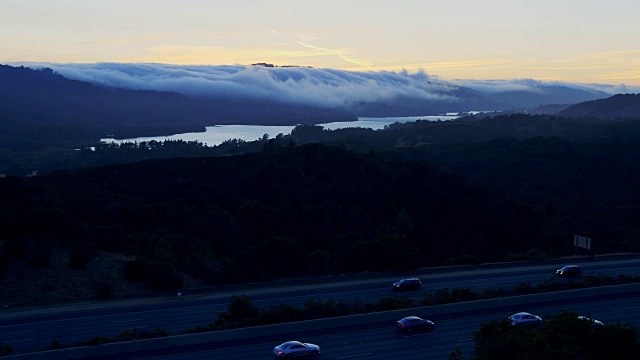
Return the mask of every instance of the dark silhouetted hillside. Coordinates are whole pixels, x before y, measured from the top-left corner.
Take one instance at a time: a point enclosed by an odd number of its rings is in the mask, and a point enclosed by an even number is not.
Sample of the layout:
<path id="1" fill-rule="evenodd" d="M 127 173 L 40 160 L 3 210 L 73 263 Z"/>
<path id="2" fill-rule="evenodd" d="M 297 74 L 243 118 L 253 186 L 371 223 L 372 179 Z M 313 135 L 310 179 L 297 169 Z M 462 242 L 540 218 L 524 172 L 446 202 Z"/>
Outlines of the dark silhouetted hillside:
<path id="1" fill-rule="evenodd" d="M 572 105 L 570 104 L 546 104 L 548 105 L 544 105 L 536 107 L 527 111 L 528 114 L 537 115 L 556 115 L 556 114 L 570 106 Z"/>
<path id="2" fill-rule="evenodd" d="M 206 126 L 225 124 L 293 125 L 304 123 L 314 123 L 356 120 L 354 116 L 339 112 L 301 106 L 284 105 L 266 101 L 235 100 L 188 97 L 177 93 L 116 89 L 67 79 L 49 69 L 38 70 L 0 65 L 0 149 L 26 150 L 56 146 L 67 147 L 71 144 L 82 144 L 93 143 L 109 135 L 121 138 L 174 134 L 178 133 L 204 131 Z"/>
<path id="3" fill-rule="evenodd" d="M 640 94 L 619 94 L 608 98 L 585 102 L 573 105 L 559 112 L 558 115 L 568 117 L 595 117 L 605 119 L 640 119 Z"/>
<path id="4" fill-rule="evenodd" d="M 503 110 L 519 109 L 536 107 L 548 104 L 574 104 L 590 100 L 600 99 L 609 95 L 603 92 L 594 90 L 588 91 L 573 88 L 565 86 L 539 86 L 537 91 L 511 91 L 487 95 L 488 98 L 495 102 L 501 104 Z"/>
<path id="5" fill-rule="evenodd" d="M 407 270 L 471 257 L 479 262 L 574 254 L 572 239 L 576 233 L 593 238 L 595 253 L 639 250 L 640 181 L 637 155 L 640 152 L 640 120 L 567 119 L 547 116 L 512 115 L 460 121 L 395 125 L 386 131 L 349 129 L 327 132 L 318 126 L 297 126 L 291 135 L 251 142 L 230 142 L 214 149 L 197 143 L 173 142 L 99 147 L 74 153 L 86 163 L 129 161 L 151 157 L 173 157 L 126 164 L 58 171 L 44 176 L 0 178 L 0 272 L 5 274 L 4 290 L 16 285 L 16 274 L 52 280 L 51 270 L 81 277 L 82 269 L 92 269 L 107 258 L 117 262 L 107 271 L 116 296 L 122 284 L 146 284 L 147 288 L 173 288 L 181 284 L 180 279 L 197 279 L 201 284 L 278 278 L 292 275 L 334 274 L 343 271 Z M 63 286 L 36 288 L 38 298 L 62 296 Z M 78 284 L 71 281 L 49 280 L 57 284 L 64 284 L 66 291 Z M 327 142 L 338 146 L 320 144 L 295 145 L 303 142 Z M 104 283 L 92 280 L 92 292 Z M 9 298 L 12 296 L 8 290 L 0 295 Z"/>
<path id="6" fill-rule="evenodd" d="M 27 266 L 32 274 L 41 273 L 67 259 L 58 271 L 73 273 L 92 264 L 92 259 L 119 254 L 123 260 L 119 268 L 130 260 L 130 272 L 112 273 L 114 281 L 146 282 L 151 288 L 171 288 L 178 284 L 181 274 L 212 284 L 270 279 L 293 275 L 333 274 L 348 271 L 407 270 L 438 263 L 463 253 L 498 260 L 511 251 L 524 251 L 534 242 L 541 247 L 552 247 L 541 235 L 539 215 L 525 205 L 509 200 L 498 192 L 469 184 L 457 177 L 441 173 L 424 163 L 399 159 L 379 154 L 358 154 L 339 148 L 315 144 L 280 148 L 275 151 L 222 157 L 178 158 L 53 173 L 31 178 L 0 178 L 0 242 L 0 257 L 4 258 L 5 282 L 0 293 L 6 300 L 17 269 Z M 154 272 L 134 272 L 140 268 L 161 268 L 177 282 L 153 284 Z M 101 284 L 90 282 L 96 292 Z"/>

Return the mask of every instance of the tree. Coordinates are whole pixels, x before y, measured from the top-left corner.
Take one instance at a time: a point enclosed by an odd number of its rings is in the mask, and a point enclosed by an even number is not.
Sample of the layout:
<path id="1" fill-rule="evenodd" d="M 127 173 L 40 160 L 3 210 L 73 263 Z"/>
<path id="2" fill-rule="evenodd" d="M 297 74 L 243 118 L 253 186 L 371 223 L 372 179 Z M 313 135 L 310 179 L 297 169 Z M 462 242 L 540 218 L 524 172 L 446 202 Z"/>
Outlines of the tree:
<path id="1" fill-rule="evenodd" d="M 244 295 L 232 295 L 228 307 L 226 311 L 222 311 L 218 313 L 218 318 L 215 323 L 217 327 L 225 328 L 229 328 L 237 326 L 241 326 L 245 323 L 250 323 L 260 314 L 260 309 L 254 306 L 248 296 Z"/>
<path id="2" fill-rule="evenodd" d="M 615 324 L 602 327 L 593 326 L 591 322 L 580 320 L 576 313 L 565 311 L 558 314 L 545 315 L 544 327 L 534 327 L 512 326 L 505 320 L 482 323 L 479 330 L 474 333 L 475 347 L 475 359 L 480 360 L 498 359 L 531 360 L 581 359 L 590 360 L 623 359 L 638 359 L 640 352 L 637 336 L 637 330 L 630 324 Z"/>

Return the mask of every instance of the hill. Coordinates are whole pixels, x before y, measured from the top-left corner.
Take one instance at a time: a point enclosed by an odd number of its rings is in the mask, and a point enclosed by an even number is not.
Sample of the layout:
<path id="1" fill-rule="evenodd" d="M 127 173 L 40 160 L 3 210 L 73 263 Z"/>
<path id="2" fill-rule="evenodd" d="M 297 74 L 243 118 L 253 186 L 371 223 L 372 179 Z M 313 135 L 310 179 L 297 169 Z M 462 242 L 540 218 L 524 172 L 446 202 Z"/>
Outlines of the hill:
<path id="1" fill-rule="evenodd" d="M 0 149 L 25 150 L 52 147 L 70 147 L 94 143 L 109 135 L 119 138 L 175 134 L 176 133 L 204 131 L 205 126 L 224 124 L 294 125 L 301 123 L 317 123 L 332 120 L 355 120 L 354 116 L 341 112 L 302 106 L 289 106 L 267 101 L 240 101 L 225 99 L 190 97 L 175 92 L 119 89 L 65 78 L 49 69 L 35 70 L 29 68 L 0 65 Z"/>
<path id="2" fill-rule="evenodd" d="M 567 117 L 594 117 L 604 119 L 640 119 L 640 94 L 619 94 L 607 98 L 584 102 L 572 105 L 561 111 L 556 115 Z"/>
<path id="3" fill-rule="evenodd" d="M 117 146 L 106 145 L 74 153 L 85 164 L 131 162 L 127 164 L 60 170 L 44 176 L 0 178 L 0 274 L 5 274 L 3 298 L 13 299 L 27 290 L 35 290 L 35 301 L 92 297 L 108 287 L 114 296 L 123 296 L 126 292 L 278 278 L 355 271 L 404 270 L 422 266 L 547 257 L 574 253 L 571 240 L 576 233 L 594 238 L 593 252 L 638 251 L 640 188 L 636 155 L 640 150 L 640 121 L 588 120 L 517 114 L 447 122 L 421 122 L 393 126 L 383 132 L 356 128 L 329 132 L 318 126 L 297 126 L 292 135 L 246 143 L 237 141 L 211 148 L 196 143 L 172 142 Z"/>
<path id="4" fill-rule="evenodd" d="M 541 239 L 537 215 L 525 206 L 508 200 L 497 192 L 467 184 L 459 178 L 441 173 L 422 163 L 373 154 L 365 155 L 323 145 L 283 147 L 275 151 L 224 157 L 178 158 L 53 173 L 49 175 L 29 178 L 0 178 L 0 244 L 0 269 L 5 278 L 3 288 L 13 292 L 1 294 L 4 300 L 20 295 L 16 288 L 31 286 L 18 280 L 30 274 L 57 272 L 72 274 L 104 262 L 106 257 L 121 260 L 112 268 L 123 269 L 111 276 L 113 290 L 119 282 L 145 283 L 150 289 L 171 289 L 184 286 L 186 277 L 210 284 L 262 280 L 294 275 L 314 275 L 353 271 L 405 270 L 432 264 L 466 253 L 498 259 L 508 252 L 525 250 L 533 239 Z M 53 282 L 41 290 L 38 299 L 68 286 Z M 93 288 L 92 296 L 104 283 L 89 284 L 86 279 L 75 286 Z M 84 293 L 76 288 L 67 295 Z"/>
<path id="5" fill-rule="evenodd" d="M 573 104 L 602 98 L 608 96 L 606 93 L 594 90 L 590 91 L 582 90 L 560 85 L 538 85 L 527 91 L 507 91 L 490 94 L 485 94 L 486 97 L 496 103 L 500 104 L 500 110 L 507 111 L 521 109 L 527 109 L 552 104 Z"/>

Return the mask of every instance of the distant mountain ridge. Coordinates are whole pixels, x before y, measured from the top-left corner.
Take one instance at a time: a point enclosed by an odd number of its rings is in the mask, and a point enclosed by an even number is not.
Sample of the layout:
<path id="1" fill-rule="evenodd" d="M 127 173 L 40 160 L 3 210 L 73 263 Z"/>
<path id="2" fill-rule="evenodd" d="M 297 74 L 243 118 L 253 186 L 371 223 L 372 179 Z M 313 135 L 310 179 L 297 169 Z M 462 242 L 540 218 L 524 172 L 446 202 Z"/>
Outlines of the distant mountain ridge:
<path id="1" fill-rule="evenodd" d="M 285 105 L 272 101 L 242 101 L 231 99 L 216 99 L 200 97 L 190 97 L 176 92 L 120 89 L 66 78 L 50 69 L 35 70 L 29 68 L 0 65 L 0 148 L 27 150 L 32 148 L 54 146 L 63 142 L 93 143 L 109 135 L 120 138 L 167 135 L 179 133 L 204 131 L 206 126 L 232 124 L 275 125 L 291 125 L 356 120 L 356 116 L 339 110 L 322 109 L 301 105 Z"/>
<path id="2" fill-rule="evenodd" d="M 98 63 L 97 68 L 78 68 L 66 75 L 49 68 L 38 69 L 0 65 L 0 149 L 26 150 L 73 144 L 93 143 L 104 137 L 130 138 L 204 131 L 206 126 L 223 125 L 282 125 L 319 124 L 340 121 L 356 121 L 358 116 L 382 117 L 387 116 L 415 116 L 477 110 L 498 111 L 526 108 L 534 104 L 557 103 L 572 103 L 604 97 L 605 92 L 560 86 L 548 86 L 535 81 L 519 83 L 500 92 L 482 91 L 433 78 L 423 73 L 357 73 L 327 69 L 292 67 L 267 68 L 260 66 L 197 67 L 183 70 L 177 67 L 123 64 L 105 64 L 102 69 Z M 143 75 L 147 69 L 155 77 Z M 180 78 L 181 73 L 188 73 L 190 77 Z M 56 67 L 62 71 L 69 68 Z"/>
<path id="3" fill-rule="evenodd" d="M 538 81 L 531 79 L 491 80 L 444 80 L 421 71 L 410 73 L 406 71 L 351 71 L 335 69 L 294 66 L 278 66 L 261 62 L 260 66 L 240 65 L 181 66 L 166 64 L 150 64 L 102 63 L 88 64 L 28 63 L 23 65 L 33 68 L 49 68 L 68 78 L 117 88 L 174 92 L 189 96 L 261 101 L 267 100 L 291 106 L 306 105 L 323 109 L 330 109 L 367 117 L 436 115 L 446 112 L 475 111 L 481 110 L 506 111 L 525 109 L 547 104 L 572 104 L 606 97 L 616 93 L 635 92 L 625 85 L 583 84 Z"/>
<path id="4" fill-rule="evenodd" d="M 640 119 L 640 94 L 619 94 L 603 99 L 593 100 L 572 105 L 557 113 L 558 116 L 573 117 L 595 117 L 603 119 Z"/>

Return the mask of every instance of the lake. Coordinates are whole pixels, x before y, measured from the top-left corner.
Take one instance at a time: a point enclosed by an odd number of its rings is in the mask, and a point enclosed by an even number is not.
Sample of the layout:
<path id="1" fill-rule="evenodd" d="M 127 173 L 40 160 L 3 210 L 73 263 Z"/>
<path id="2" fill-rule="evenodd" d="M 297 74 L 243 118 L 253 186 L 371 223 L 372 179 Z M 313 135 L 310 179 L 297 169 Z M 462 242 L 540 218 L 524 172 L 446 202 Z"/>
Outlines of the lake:
<path id="1" fill-rule="evenodd" d="M 185 133 L 168 136 L 144 137 L 118 140 L 111 138 L 107 138 L 101 139 L 102 142 L 111 143 L 133 142 L 174 140 L 193 141 L 197 141 L 210 146 L 218 145 L 227 140 L 234 139 L 238 139 L 246 141 L 254 141 L 262 138 L 266 134 L 271 138 L 276 137 L 278 134 L 289 135 L 295 126 L 272 126 L 250 125 L 221 125 L 217 126 L 206 127 L 206 132 L 189 133 Z M 317 125 L 329 130 L 358 127 L 365 128 L 370 128 L 374 130 L 381 130 L 386 126 L 395 123 L 404 123 L 419 120 L 436 121 L 440 120 L 444 121 L 453 120 L 459 117 L 457 114 L 449 113 L 444 115 L 430 116 L 390 117 L 359 117 L 357 121 L 349 122 L 335 122 Z"/>

